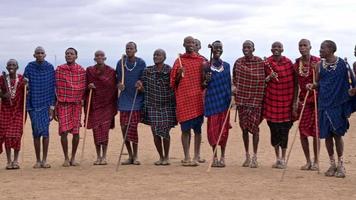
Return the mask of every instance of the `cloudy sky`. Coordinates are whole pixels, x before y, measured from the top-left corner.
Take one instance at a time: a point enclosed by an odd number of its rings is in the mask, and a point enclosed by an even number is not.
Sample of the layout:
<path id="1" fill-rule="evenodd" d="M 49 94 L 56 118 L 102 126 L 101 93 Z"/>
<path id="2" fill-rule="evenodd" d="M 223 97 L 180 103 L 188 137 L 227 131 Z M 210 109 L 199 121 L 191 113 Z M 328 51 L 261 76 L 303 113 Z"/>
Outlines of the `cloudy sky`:
<path id="1" fill-rule="evenodd" d="M 64 62 L 64 52 L 67 47 L 75 47 L 79 52 L 78 63 L 84 66 L 93 65 L 92 57 L 95 50 L 101 49 L 106 52 L 109 65 L 114 66 L 124 51 L 125 45 L 128 41 L 135 41 L 138 45 L 138 51 L 137 56 L 142 57 L 148 65 L 152 64 L 152 54 L 155 49 L 162 48 L 167 52 L 167 64 L 171 64 L 179 52 L 183 52 L 182 41 L 185 36 L 191 35 L 202 41 L 202 54 L 208 57 L 209 53 L 206 45 L 216 40 L 221 40 L 224 44 L 224 50 L 223 59 L 232 65 L 236 58 L 242 56 L 241 49 L 242 42 L 247 39 L 254 40 L 256 47 L 255 55 L 262 56 L 270 55 L 270 44 L 275 41 L 282 41 L 285 49 L 284 54 L 294 60 L 299 55 L 297 44 L 301 38 L 309 38 L 312 42 L 312 53 L 318 55 L 320 43 L 326 39 L 332 39 L 337 43 L 338 47 L 337 55 L 349 58 L 350 62 L 355 61 L 353 53 L 356 42 L 356 4 L 355 0 L 291 0 L 275 1 L 253 0 L 182 0 L 178 1 L 160 0 L 30 0 L 23 1 L 16 0 L 0 0 L 0 70 L 4 70 L 7 59 L 14 58 L 19 61 L 21 72 L 27 63 L 33 59 L 32 55 L 35 47 L 39 45 L 45 47 L 47 54 L 47 60 L 57 65 Z"/>

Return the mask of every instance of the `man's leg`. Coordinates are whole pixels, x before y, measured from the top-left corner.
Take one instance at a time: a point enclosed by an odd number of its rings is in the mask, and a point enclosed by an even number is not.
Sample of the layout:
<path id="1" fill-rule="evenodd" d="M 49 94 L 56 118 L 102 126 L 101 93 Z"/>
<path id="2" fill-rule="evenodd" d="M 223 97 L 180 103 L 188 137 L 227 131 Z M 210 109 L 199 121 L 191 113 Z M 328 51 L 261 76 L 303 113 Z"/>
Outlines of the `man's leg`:
<path id="1" fill-rule="evenodd" d="M 47 137 L 42 137 L 43 152 L 42 165 L 43 168 L 50 168 L 51 166 L 47 163 L 47 159 L 49 144 L 49 136 L 45 136 Z"/>
<path id="2" fill-rule="evenodd" d="M 194 156 L 193 161 L 197 163 L 195 164 L 199 163 L 200 155 L 200 150 L 202 138 L 202 134 L 197 132 L 195 132 L 194 135 Z"/>
<path id="3" fill-rule="evenodd" d="M 242 166 L 245 167 L 249 167 L 251 161 L 249 151 L 249 133 L 247 129 L 243 129 L 242 131 L 243 135 L 242 133 L 243 140 L 245 151 L 245 153 L 246 157 L 244 162 Z"/>
<path id="4" fill-rule="evenodd" d="M 342 136 L 334 135 L 336 151 L 337 152 L 338 160 L 337 170 L 335 176 L 340 178 L 344 178 L 345 176 L 345 169 L 343 159 L 344 144 Z"/>
<path id="5" fill-rule="evenodd" d="M 186 163 L 190 164 L 189 163 L 191 159 L 190 156 L 189 148 L 190 150 L 190 141 L 191 135 L 190 137 L 191 133 L 189 129 L 188 131 L 184 132 L 182 132 L 181 138 L 183 150 L 184 152 L 184 157 L 183 164 Z"/>
<path id="6" fill-rule="evenodd" d="M 128 152 L 128 154 L 129 158 L 125 161 L 122 162 L 123 165 L 128 165 L 133 163 L 133 154 L 130 142 L 126 140 L 125 141 L 125 145 Z M 123 125 L 121 125 L 121 129 L 123 137 L 124 140 L 125 138 L 125 137 L 127 126 Z"/>
<path id="7" fill-rule="evenodd" d="M 97 157 L 96 162 L 95 160 L 93 164 L 96 165 L 100 165 L 101 159 L 101 145 L 99 144 L 95 144 L 95 142 L 94 141 Z"/>
<path id="8" fill-rule="evenodd" d="M 312 165 L 311 163 L 309 147 L 309 142 L 307 137 L 303 136 L 302 135 L 300 139 L 302 147 L 306 160 L 306 164 L 301 167 L 301 170 L 310 170 Z"/>
<path id="9" fill-rule="evenodd" d="M 72 143 L 72 151 L 70 164 L 73 166 L 77 166 L 80 164 L 75 161 L 77 149 L 79 144 L 79 134 L 73 134 Z"/>
<path id="10" fill-rule="evenodd" d="M 12 163 L 11 152 L 11 148 L 5 147 L 6 152 L 7 162 L 6 169 L 12 169 Z"/>
<path id="11" fill-rule="evenodd" d="M 40 156 L 41 148 L 41 138 L 39 137 L 34 137 L 33 140 L 35 150 L 36 160 L 36 164 L 32 167 L 36 168 L 40 168 L 41 166 L 41 154 Z"/>
<path id="12" fill-rule="evenodd" d="M 325 173 L 326 176 L 334 176 L 336 172 L 336 165 L 334 155 L 334 143 L 332 133 L 329 137 L 325 138 L 325 142 L 326 146 L 330 161 L 330 166 L 328 170 Z"/>
<path id="13" fill-rule="evenodd" d="M 170 142 L 170 138 L 165 138 L 163 139 L 164 155 L 164 164 L 169 164 L 169 158 Z"/>
<path id="14" fill-rule="evenodd" d="M 250 167 L 252 168 L 256 168 L 258 167 L 257 156 L 258 147 L 259 141 L 259 133 L 257 132 L 258 133 L 254 133 L 252 137 L 253 137 L 253 153 L 254 153 L 252 157 Z"/>
<path id="15" fill-rule="evenodd" d="M 63 151 L 64 156 L 64 160 L 63 167 L 69 167 L 70 165 L 70 163 L 68 153 L 68 141 L 67 137 L 68 133 L 67 132 L 63 132 L 61 135 L 61 143 Z"/>
<path id="16" fill-rule="evenodd" d="M 314 158 L 314 162 L 312 166 L 311 170 L 315 171 L 319 170 L 319 160 L 320 144 L 320 140 L 315 137 L 313 139 L 313 144 Z"/>
<path id="17" fill-rule="evenodd" d="M 162 140 L 160 136 L 156 135 L 154 134 L 156 133 L 153 133 L 154 141 L 155 146 L 157 151 L 159 155 L 159 160 L 154 163 L 156 165 L 162 165 L 162 161 L 163 163 L 164 157 L 162 147 Z"/>

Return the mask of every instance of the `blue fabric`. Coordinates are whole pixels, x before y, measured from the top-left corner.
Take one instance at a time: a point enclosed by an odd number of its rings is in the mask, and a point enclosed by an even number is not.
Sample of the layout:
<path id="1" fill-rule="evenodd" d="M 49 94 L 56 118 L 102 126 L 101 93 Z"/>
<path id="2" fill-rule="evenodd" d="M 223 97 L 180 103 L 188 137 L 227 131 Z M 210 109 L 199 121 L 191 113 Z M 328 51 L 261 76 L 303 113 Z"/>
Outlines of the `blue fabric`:
<path id="1" fill-rule="evenodd" d="M 144 61 L 140 58 L 136 57 L 136 66 L 132 71 L 128 71 L 124 66 L 124 74 L 125 76 L 124 81 L 125 88 L 121 93 L 118 102 L 118 110 L 121 111 L 130 111 L 132 107 L 133 102 L 136 89 L 135 85 L 138 80 L 141 80 L 143 73 L 143 72 L 146 67 L 146 65 Z M 139 92 L 137 96 L 135 104 L 133 108 L 134 111 L 141 110 L 143 106 L 143 100 L 144 102 L 143 94 Z M 120 59 L 117 64 L 116 68 L 117 78 L 119 82 L 120 82 L 122 78 L 122 74 L 121 59 Z M 134 63 L 127 61 L 127 66 L 130 70 L 134 67 Z"/>
<path id="2" fill-rule="evenodd" d="M 211 70 L 210 71 L 212 74 L 211 79 L 208 84 L 205 96 L 205 100 L 204 111 L 205 116 L 211 116 L 215 114 L 220 113 L 227 110 L 230 104 L 231 98 L 231 81 L 230 66 L 228 63 L 224 62 L 223 63 L 224 70 L 222 72 L 218 72 Z M 217 67 L 221 66 L 222 61 L 220 60 L 218 61 L 213 63 L 215 67 Z"/>
<path id="3" fill-rule="evenodd" d="M 188 120 L 180 123 L 182 132 L 186 132 L 190 130 L 191 129 L 193 129 L 194 133 L 197 134 L 201 134 L 202 132 L 202 125 L 204 120 L 204 116 L 202 115 L 192 119 Z"/>
<path id="4" fill-rule="evenodd" d="M 348 71 L 345 63 L 342 59 L 338 58 L 338 61 L 336 69 L 325 69 L 323 66 L 323 60 L 320 66 L 320 78 L 319 82 L 318 105 L 319 124 L 320 134 L 320 138 L 324 138 L 329 137 L 333 134 L 335 134 L 343 136 L 349 128 L 349 124 L 348 119 L 352 112 L 352 101 L 348 94 L 348 90 L 350 86 L 348 82 Z"/>
<path id="5" fill-rule="evenodd" d="M 28 63 L 25 69 L 24 76 L 29 80 L 28 85 L 29 92 L 27 99 L 27 110 L 40 110 L 44 108 L 48 108 L 47 109 L 55 104 L 55 73 L 53 65 L 46 61 L 40 64 L 35 61 Z"/>
<path id="6" fill-rule="evenodd" d="M 30 110 L 29 113 L 30 119 L 31 117 L 32 133 L 34 138 L 45 137 L 49 137 L 49 126 L 50 122 L 49 115 L 49 110 L 46 108 L 41 109 L 43 110 Z"/>

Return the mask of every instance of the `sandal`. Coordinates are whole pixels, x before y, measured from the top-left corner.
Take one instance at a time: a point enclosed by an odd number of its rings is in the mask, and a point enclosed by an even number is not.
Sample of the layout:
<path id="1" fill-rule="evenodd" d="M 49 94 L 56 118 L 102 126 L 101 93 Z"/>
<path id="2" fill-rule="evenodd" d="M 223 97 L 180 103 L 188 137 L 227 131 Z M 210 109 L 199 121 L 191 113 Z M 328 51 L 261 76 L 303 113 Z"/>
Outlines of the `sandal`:
<path id="1" fill-rule="evenodd" d="M 272 168 L 279 168 L 280 164 L 281 164 L 281 160 L 278 159 L 276 162 L 276 164 L 275 162 L 272 166 Z"/>
<path id="2" fill-rule="evenodd" d="M 129 165 L 133 164 L 133 159 L 130 159 L 130 158 L 126 160 L 122 162 L 121 161 L 121 165 Z"/>
<path id="3" fill-rule="evenodd" d="M 286 164 L 285 160 L 280 160 L 280 164 L 276 167 L 279 169 L 285 169 L 287 167 Z"/>
<path id="4" fill-rule="evenodd" d="M 191 160 L 181 160 L 182 166 L 190 166 Z"/>
<path id="5" fill-rule="evenodd" d="M 225 159 L 223 158 L 221 158 L 218 164 L 218 167 L 223 168 L 226 166 L 225 163 Z"/>
<path id="6" fill-rule="evenodd" d="M 41 168 L 41 162 L 38 162 L 32 167 L 36 169 Z"/>
<path id="7" fill-rule="evenodd" d="M 17 162 L 12 162 L 12 169 L 20 169 L 19 163 L 16 161 Z"/>
<path id="8" fill-rule="evenodd" d="M 93 165 L 100 165 L 101 161 L 101 159 L 97 159 L 97 160 L 93 162 Z"/>
<path id="9" fill-rule="evenodd" d="M 199 166 L 199 161 L 195 160 L 193 160 L 191 161 L 189 166 L 194 167 Z"/>
<path id="10" fill-rule="evenodd" d="M 342 165 L 344 164 L 339 164 L 336 170 L 335 177 L 340 178 L 345 178 L 346 174 L 346 171 L 344 166 Z"/>
<path id="11" fill-rule="evenodd" d="M 102 158 L 100 161 L 99 165 L 107 165 L 108 164 L 106 160 L 106 158 Z"/>
<path id="12" fill-rule="evenodd" d="M 7 164 L 5 168 L 6 170 L 10 170 L 14 169 L 12 163 L 7 163 Z"/>
<path id="13" fill-rule="evenodd" d="M 252 157 L 250 165 L 250 168 L 258 168 L 258 166 L 257 157 L 255 156 L 253 157 Z"/>
<path id="14" fill-rule="evenodd" d="M 64 167 L 69 167 L 71 164 L 69 160 L 65 160 L 63 164 L 61 165 Z"/>
<path id="15" fill-rule="evenodd" d="M 46 169 L 51 168 L 51 165 L 44 161 L 44 162 L 41 163 L 41 167 Z"/>
<path id="16" fill-rule="evenodd" d="M 307 163 L 299 168 L 302 170 L 311 170 L 312 164 L 311 162 L 307 162 Z"/>
<path id="17" fill-rule="evenodd" d="M 329 168 L 325 173 L 325 177 L 326 176 L 330 177 L 335 176 L 336 171 L 337 169 L 335 164 L 332 164 Z"/>
<path id="18" fill-rule="evenodd" d="M 81 164 L 75 161 L 70 161 L 70 166 L 75 166 L 73 167 L 77 166 L 81 166 L 79 165 Z"/>
<path id="19" fill-rule="evenodd" d="M 242 167 L 249 167 L 251 162 L 251 161 L 250 157 L 246 157 L 246 159 L 242 165 Z"/>
<path id="20" fill-rule="evenodd" d="M 163 165 L 163 160 L 159 159 L 161 160 L 159 160 L 155 162 L 154 161 L 154 165 L 159 166 L 159 165 Z"/>
<path id="21" fill-rule="evenodd" d="M 218 167 L 219 165 L 219 163 L 218 158 L 215 157 L 212 163 L 211 167 Z"/>
<path id="22" fill-rule="evenodd" d="M 310 170 L 313 171 L 319 171 L 319 167 L 318 163 L 316 163 L 314 162 L 311 167 Z"/>
<path id="23" fill-rule="evenodd" d="M 169 159 L 165 159 L 162 161 L 162 165 L 167 166 L 165 165 L 170 165 L 170 163 Z"/>
<path id="24" fill-rule="evenodd" d="M 135 159 L 134 159 L 132 163 L 134 165 L 141 165 L 140 161 L 139 161 Z"/>

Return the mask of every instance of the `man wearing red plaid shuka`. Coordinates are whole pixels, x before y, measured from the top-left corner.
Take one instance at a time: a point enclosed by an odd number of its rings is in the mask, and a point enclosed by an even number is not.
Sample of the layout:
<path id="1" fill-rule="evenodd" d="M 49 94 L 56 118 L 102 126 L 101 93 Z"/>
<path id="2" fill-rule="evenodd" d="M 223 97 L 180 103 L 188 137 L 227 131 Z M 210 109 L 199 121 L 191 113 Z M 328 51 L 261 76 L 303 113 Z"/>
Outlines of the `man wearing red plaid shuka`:
<path id="1" fill-rule="evenodd" d="M 4 142 L 5 144 L 6 154 L 7 158 L 7 162 L 6 169 L 19 169 L 18 157 L 21 145 L 21 139 L 23 131 L 23 115 L 24 87 L 26 82 L 23 76 L 16 73 L 18 68 L 18 64 L 16 60 L 10 59 L 7 63 L 7 69 L 9 74 L 4 76 L 0 76 L 0 95 L 2 106 L 1 104 L 0 117 L 0 154 L 2 151 L 2 146 Z M 14 157 L 12 160 L 11 149 L 15 150 L 14 151 Z"/>
<path id="2" fill-rule="evenodd" d="M 65 53 L 65 58 L 67 63 L 62 65 L 58 66 L 55 73 L 56 81 L 56 93 L 57 99 L 56 112 L 59 124 L 59 134 L 61 137 L 61 142 L 65 159 L 62 167 L 76 166 L 80 165 L 75 160 L 76 153 L 79 142 L 79 130 L 81 125 L 80 120 L 81 120 L 82 102 L 84 96 L 86 85 L 86 73 L 84 68 L 75 62 L 77 58 L 77 51 L 73 48 L 68 48 Z M 72 152 L 71 157 L 69 160 L 68 151 L 68 141 L 67 136 L 69 132 L 73 135 L 72 142 Z"/>
<path id="3" fill-rule="evenodd" d="M 267 85 L 265 93 L 263 112 L 263 115 L 266 120 L 271 132 L 271 143 L 275 150 L 276 159 L 276 163 L 272 165 L 273 168 L 282 169 L 286 168 L 285 159 L 288 141 L 288 137 L 289 131 L 297 114 L 297 108 L 296 103 L 298 91 L 298 86 L 296 82 L 296 75 L 291 60 L 284 56 L 282 56 L 283 48 L 283 44 L 280 42 L 274 42 L 271 49 L 272 55 L 267 60 L 266 75 L 268 75 L 266 78 Z"/>
<path id="4" fill-rule="evenodd" d="M 302 147 L 307 163 L 301 167 L 301 170 L 311 170 L 315 171 L 319 169 L 318 162 L 318 141 L 316 137 L 317 131 L 316 123 L 315 118 L 315 107 L 314 94 L 315 90 L 310 91 L 308 96 L 306 102 L 302 117 L 299 123 L 300 138 Z M 308 90 L 306 86 L 308 84 L 312 84 L 316 66 L 320 59 L 320 58 L 310 55 L 311 46 L 310 41 L 306 39 L 301 39 L 298 44 L 301 57 L 297 59 L 294 65 L 295 73 L 297 74 L 299 87 L 300 89 L 298 105 L 298 112 L 300 115 L 301 109 L 302 111 L 303 102 Z M 312 162 L 310 158 L 309 146 L 308 137 L 313 137 L 314 162 Z"/>
<path id="5" fill-rule="evenodd" d="M 195 52 L 195 41 L 193 37 L 189 36 L 184 39 L 185 54 L 179 56 L 179 58 L 175 60 L 171 74 L 170 82 L 171 86 L 174 90 L 176 97 L 176 111 L 177 119 L 181 126 L 182 136 L 182 143 L 185 157 L 182 161 L 183 166 L 198 166 L 200 155 L 201 134 L 202 132 L 201 128 L 203 121 L 203 97 L 202 76 L 203 58 Z M 193 129 L 195 134 L 194 149 L 194 157 L 192 161 L 189 152 L 191 135 L 191 129 Z"/>
<path id="6" fill-rule="evenodd" d="M 242 133 L 245 148 L 246 158 L 242 166 L 245 167 L 258 168 L 257 156 L 257 152 L 259 140 L 259 126 L 262 120 L 262 110 L 265 87 L 265 62 L 260 58 L 253 55 L 255 49 L 253 41 L 247 40 L 242 44 L 242 49 L 244 56 L 236 60 L 233 71 L 233 83 L 235 87 L 235 101 L 239 115 L 239 124 L 243 134 Z M 252 159 L 250 158 L 249 147 L 249 133 L 252 133 L 253 154 Z"/>

